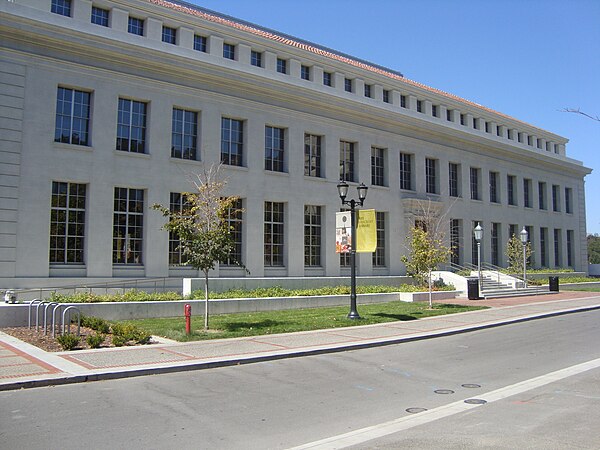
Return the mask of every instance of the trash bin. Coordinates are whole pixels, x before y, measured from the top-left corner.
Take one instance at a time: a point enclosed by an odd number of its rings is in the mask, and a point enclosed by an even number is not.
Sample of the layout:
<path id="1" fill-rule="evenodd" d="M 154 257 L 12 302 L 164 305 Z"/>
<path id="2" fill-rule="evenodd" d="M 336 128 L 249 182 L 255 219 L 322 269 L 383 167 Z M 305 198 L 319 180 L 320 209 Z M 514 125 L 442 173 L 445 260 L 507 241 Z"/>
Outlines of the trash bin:
<path id="1" fill-rule="evenodd" d="M 554 292 L 559 292 L 559 277 L 555 276 L 550 276 L 549 279 L 549 291 Z"/>
<path id="2" fill-rule="evenodd" d="M 468 299 L 471 300 L 478 300 L 479 298 L 479 282 L 478 278 L 468 278 L 467 280 L 468 294 Z"/>

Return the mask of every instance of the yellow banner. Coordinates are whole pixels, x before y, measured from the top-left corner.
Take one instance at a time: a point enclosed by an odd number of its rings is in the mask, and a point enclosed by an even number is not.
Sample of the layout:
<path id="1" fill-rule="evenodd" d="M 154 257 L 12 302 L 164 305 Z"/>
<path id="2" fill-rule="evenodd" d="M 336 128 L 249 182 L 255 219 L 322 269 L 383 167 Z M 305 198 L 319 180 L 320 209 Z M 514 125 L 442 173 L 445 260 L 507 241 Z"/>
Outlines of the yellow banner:
<path id="1" fill-rule="evenodd" d="M 356 244 L 356 252 L 375 252 L 377 244 L 376 223 L 376 217 L 375 210 L 357 210 L 357 225 L 356 229 L 357 235 Z"/>

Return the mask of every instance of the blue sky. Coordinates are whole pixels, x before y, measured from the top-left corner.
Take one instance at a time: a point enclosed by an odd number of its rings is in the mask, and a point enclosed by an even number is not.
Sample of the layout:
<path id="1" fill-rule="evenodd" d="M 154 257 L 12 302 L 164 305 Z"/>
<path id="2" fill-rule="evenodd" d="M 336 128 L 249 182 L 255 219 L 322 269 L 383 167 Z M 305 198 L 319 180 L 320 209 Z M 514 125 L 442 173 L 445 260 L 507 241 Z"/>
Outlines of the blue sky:
<path id="1" fill-rule="evenodd" d="M 594 116 L 600 116 L 600 0 L 370 0 L 192 0 L 198 5 L 304 39 L 401 72 L 408 78 L 473 101 L 569 139 L 567 156 L 581 161 L 595 171 L 586 178 L 587 233 L 600 233 L 600 123 L 576 114 L 560 112 L 562 108 L 578 108 Z"/>

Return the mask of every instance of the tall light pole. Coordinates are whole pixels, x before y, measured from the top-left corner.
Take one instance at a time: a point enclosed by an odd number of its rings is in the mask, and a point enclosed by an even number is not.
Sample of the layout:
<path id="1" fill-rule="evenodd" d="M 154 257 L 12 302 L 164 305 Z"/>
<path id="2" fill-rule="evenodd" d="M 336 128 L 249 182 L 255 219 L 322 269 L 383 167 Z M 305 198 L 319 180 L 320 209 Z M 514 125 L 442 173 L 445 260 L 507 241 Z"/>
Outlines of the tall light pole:
<path id="1" fill-rule="evenodd" d="M 519 234 L 523 249 L 523 273 L 524 287 L 527 288 L 526 267 L 526 246 L 528 239 L 528 233 L 525 227 L 525 225 L 522 230 Z"/>
<path id="2" fill-rule="evenodd" d="M 368 187 L 362 183 L 357 187 L 359 199 L 346 200 L 349 185 L 341 179 L 337 186 L 339 196 L 343 205 L 349 205 L 351 213 L 351 245 L 350 254 L 351 276 L 350 312 L 347 317 L 350 319 L 361 319 L 357 311 L 356 298 L 356 209 L 355 211 L 356 206 L 363 206 L 367 193 Z"/>
<path id="3" fill-rule="evenodd" d="M 475 241 L 476 239 L 477 244 L 478 266 L 478 280 L 480 294 L 482 289 L 481 283 L 482 285 L 481 272 L 481 242 L 483 233 L 483 229 L 478 221 L 477 225 L 473 230 Z"/>

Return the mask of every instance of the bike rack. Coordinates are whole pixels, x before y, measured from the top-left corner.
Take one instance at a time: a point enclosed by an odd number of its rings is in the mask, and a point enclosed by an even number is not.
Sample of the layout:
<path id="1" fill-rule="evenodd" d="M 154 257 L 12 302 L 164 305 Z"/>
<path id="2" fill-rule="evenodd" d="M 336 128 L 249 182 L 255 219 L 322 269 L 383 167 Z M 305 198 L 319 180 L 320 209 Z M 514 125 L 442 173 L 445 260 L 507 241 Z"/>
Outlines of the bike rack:
<path id="1" fill-rule="evenodd" d="M 52 337 L 55 337 L 56 331 L 55 333 L 56 323 L 56 314 L 58 310 L 60 315 L 60 308 L 67 307 L 67 305 L 65 304 L 58 304 L 53 308 L 52 313 Z"/>
<path id="2" fill-rule="evenodd" d="M 47 312 L 49 307 L 52 306 L 56 306 L 59 304 L 55 302 L 49 302 L 51 303 L 47 303 L 44 308 L 44 321 L 43 319 L 44 332 L 45 336 L 47 333 Z"/>
<path id="3" fill-rule="evenodd" d="M 32 307 L 34 304 L 41 303 L 44 301 L 39 299 L 38 299 L 34 299 L 30 301 L 28 307 L 28 328 L 31 329 L 31 321 L 32 323 L 31 313 Z"/>
<path id="4" fill-rule="evenodd" d="M 69 334 L 70 332 L 71 314 L 71 310 L 75 311 L 77 312 L 78 322 L 77 335 L 80 336 L 80 330 L 81 314 L 78 308 L 74 306 L 69 306 L 63 311 L 62 316 L 62 334 Z M 68 322 L 65 322 L 65 317 L 67 312 L 69 312 L 69 314 L 68 318 L 69 318 Z"/>
<path id="5" fill-rule="evenodd" d="M 40 313 L 39 308 L 44 304 L 50 303 L 44 300 L 42 300 L 37 303 L 36 306 L 36 321 L 35 319 L 36 325 L 36 332 L 39 332 L 39 317 Z"/>

